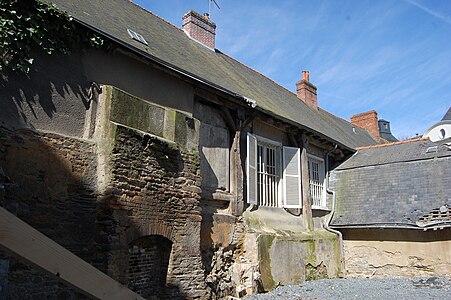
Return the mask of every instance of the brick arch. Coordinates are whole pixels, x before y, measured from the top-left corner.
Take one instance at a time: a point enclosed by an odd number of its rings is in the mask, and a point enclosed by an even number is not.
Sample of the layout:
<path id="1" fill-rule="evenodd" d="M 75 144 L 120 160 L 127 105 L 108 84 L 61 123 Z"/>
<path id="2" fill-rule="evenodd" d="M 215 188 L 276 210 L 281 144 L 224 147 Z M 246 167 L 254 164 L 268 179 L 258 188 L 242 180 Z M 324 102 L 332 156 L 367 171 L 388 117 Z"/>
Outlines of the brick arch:
<path id="1" fill-rule="evenodd" d="M 172 242 L 174 242 L 174 239 L 172 227 L 171 227 L 167 225 L 162 222 L 152 222 L 154 223 L 149 223 L 148 227 L 148 231 L 147 235 L 160 235 L 166 238 Z"/>
<path id="2" fill-rule="evenodd" d="M 130 230 L 128 232 L 126 238 L 126 243 L 129 244 L 134 241 L 142 237 L 150 235 L 160 235 L 166 238 L 172 242 L 174 242 L 174 232 L 173 227 L 169 225 L 162 221 L 145 222 L 141 222 L 137 223 L 134 223 Z"/>

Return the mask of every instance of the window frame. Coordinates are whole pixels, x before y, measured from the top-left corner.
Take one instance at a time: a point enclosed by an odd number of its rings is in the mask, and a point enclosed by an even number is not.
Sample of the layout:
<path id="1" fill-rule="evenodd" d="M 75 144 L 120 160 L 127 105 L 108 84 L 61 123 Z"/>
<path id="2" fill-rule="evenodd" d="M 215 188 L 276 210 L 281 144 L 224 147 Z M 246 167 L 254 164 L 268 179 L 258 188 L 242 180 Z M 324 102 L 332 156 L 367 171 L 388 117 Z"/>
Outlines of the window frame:
<path id="1" fill-rule="evenodd" d="M 270 207 L 283 207 L 283 200 L 282 187 L 283 179 L 282 156 L 282 150 L 283 148 L 282 143 L 257 135 L 254 135 L 256 139 L 257 143 L 257 161 L 256 165 L 257 169 L 257 202 L 259 206 Z M 264 149 L 271 148 L 280 153 L 274 153 L 275 163 L 275 176 L 279 179 L 277 183 L 276 191 L 277 203 L 272 205 L 268 205 L 269 200 L 266 197 L 265 188 L 260 188 L 263 193 L 262 197 L 265 197 L 261 202 L 259 196 L 260 184 L 266 184 L 264 183 L 259 184 L 259 180 L 261 173 L 266 182 L 268 175 L 264 169 L 263 174 L 259 168 L 259 162 L 260 160 L 258 148 L 260 147 L 264 147 Z M 264 151 L 263 155 L 266 159 L 264 163 L 264 168 L 266 168 L 267 156 L 265 155 L 266 151 Z"/>
<path id="2" fill-rule="evenodd" d="M 299 148 L 283 146 L 281 142 L 275 141 L 255 134 L 247 133 L 246 173 L 247 185 L 247 203 L 265 207 L 282 208 L 302 208 L 301 158 L 301 151 Z M 269 154 L 268 149 L 273 149 L 276 151 L 272 157 L 272 161 L 275 162 L 275 166 L 276 171 L 274 174 L 278 179 L 276 190 L 276 195 L 277 199 L 273 202 L 266 198 L 265 190 L 259 182 L 262 182 L 261 178 L 265 178 L 264 186 L 266 186 L 266 181 L 268 178 L 267 170 L 265 166 L 266 161 L 264 156 Z M 292 204 L 288 205 L 286 202 L 287 198 L 286 188 L 287 180 L 287 176 L 299 179 L 295 182 L 298 184 L 298 204 Z M 285 165 L 285 158 L 287 151 L 294 151 L 295 151 L 297 166 L 295 169 L 295 174 L 287 174 L 287 165 Z M 263 160 L 263 169 L 260 163 Z M 255 155 L 254 158 L 250 156 Z"/>
<path id="3" fill-rule="evenodd" d="M 326 183 L 326 168 L 324 159 L 315 155 L 307 153 L 308 168 L 309 182 L 309 187 L 310 195 L 312 199 L 312 209 L 324 210 L 328 210 L 327 205 L 327 193 L 326 188 L 327 190 Z M 318 182 L 322 181 L 321 188 L 321 192 L 320 205 L 315 204 L 315 201 L 314 196 L 312 190 L 312 174 L 313 170 L 311 170 L 310 163 L 311 165 L 311 161 L 316 161 L 321 163 L 319 167 L 318 174 L 323 177 L 319 178 Z"/>

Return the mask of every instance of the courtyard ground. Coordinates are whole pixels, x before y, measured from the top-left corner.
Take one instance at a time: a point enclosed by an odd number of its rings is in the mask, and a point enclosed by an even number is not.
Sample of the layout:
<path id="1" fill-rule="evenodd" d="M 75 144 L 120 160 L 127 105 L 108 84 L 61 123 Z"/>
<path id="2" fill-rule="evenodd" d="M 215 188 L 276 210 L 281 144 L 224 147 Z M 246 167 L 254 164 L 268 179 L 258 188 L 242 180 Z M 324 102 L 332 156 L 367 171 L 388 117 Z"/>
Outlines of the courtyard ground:
<path id="1" fill-rule="evenodd" d="M 337 299 L 342 300 L 352 299 L 375 300 L 431 300 L 435 299 L 444 300 L 451 300 L 451 279 L 436 277 L 418 277 L 414 278 L 392 277 L 384 277 L 382 278 L 357 278 L 325 279 L 305 282 L 299 285 L 280 286 L 271 292 L 267 293 L 244 297 L 243 300 L 262 300 L 266 299 L 277 300 L 287 299 L 294 300 L 333 300 Z"/>

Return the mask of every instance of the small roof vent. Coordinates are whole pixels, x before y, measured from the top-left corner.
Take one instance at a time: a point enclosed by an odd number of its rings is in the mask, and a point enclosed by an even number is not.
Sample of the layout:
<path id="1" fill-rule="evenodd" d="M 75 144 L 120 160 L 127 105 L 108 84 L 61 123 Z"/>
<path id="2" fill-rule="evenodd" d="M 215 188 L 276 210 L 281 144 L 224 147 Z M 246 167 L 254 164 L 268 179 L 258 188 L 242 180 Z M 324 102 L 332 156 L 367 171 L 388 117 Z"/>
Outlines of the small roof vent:
<path id="1" fill-rule="evenodd" d="M 428 147 L 426 151 L 426 153 L 433 153 L 437 152 L 438 148 L 437 146 L 431 146 L 433 147 Z"/>
<path id="2" fill-rule="evenodd" d="M 131 38 L 145 45 L 148 45 L 147 41 L 146 41 L 142 35 L 130 29 L 127 29 L 127 31 Z"/>

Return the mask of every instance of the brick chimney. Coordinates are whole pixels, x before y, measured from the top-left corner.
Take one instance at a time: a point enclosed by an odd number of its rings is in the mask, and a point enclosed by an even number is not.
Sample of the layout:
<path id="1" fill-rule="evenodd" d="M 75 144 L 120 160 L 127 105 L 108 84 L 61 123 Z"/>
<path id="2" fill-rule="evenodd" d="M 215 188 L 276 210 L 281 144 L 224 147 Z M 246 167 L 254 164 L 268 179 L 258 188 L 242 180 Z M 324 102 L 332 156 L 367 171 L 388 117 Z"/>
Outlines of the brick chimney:
<path id="1" fill-rule="evenodd" d="M 210 48 L 215 50 L 215 32 L 216 24 L 210 20 L 208 12 L 203 16 L 196 12 L 191 10 L 182 16 L 182 28 L 187 35 L 193 39 Z"/>
<path id="2" fill-rule="evenodd" d="M 378 118 L 377 113 L 374 109 L 370 111 L 354 115 L 350 117 L 351 121 L 351 124 L 367 130 L 376 141 L 381 141 L 381 137 L 378 124 Z"/>
<path id="3" fill-rule="evenodd" d="M 302 80 L 301 80 L 296 83 L 296 87 L 297 97 L 304 102 L 311 108 L 314 109 L 318 109 L 317 94 L 317 87 L 313 85 L 313 84 L 309 82 L 309 71 L 302 71 Z"/>

